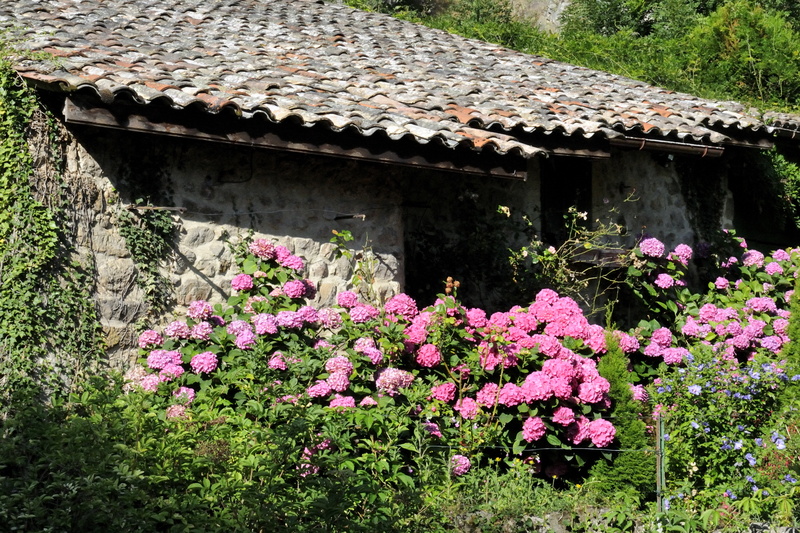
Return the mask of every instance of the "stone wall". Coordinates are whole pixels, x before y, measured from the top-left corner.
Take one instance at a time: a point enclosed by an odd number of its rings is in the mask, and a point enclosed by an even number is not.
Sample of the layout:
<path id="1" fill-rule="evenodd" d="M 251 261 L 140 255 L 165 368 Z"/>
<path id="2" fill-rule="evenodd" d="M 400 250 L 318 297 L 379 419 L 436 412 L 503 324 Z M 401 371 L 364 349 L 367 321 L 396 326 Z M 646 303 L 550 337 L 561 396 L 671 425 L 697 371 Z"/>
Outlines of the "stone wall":
<path id="1" fill-rule="evenodd" d="M 136 323 L 148 314 L 144 293 L 137 283 L 138 271 L 119 229 L 119 215 L 141 197 L 157 207 L 169 208 L 178 231 L 170 253 L 159 263 L 172 288 L 176 315 L 195 299 L 222 301 L 229 292 L 229 280 L 237 271 L 227 241 L 240 239 L 252 231 L 255 237 L 270 237 L 307 260 L 306 275 L 318 285 L 317 305 L 332 304 L 338 291 L 350 288 L 351 265 L 346 258 L 335 259 L 335 246 L 329 242 L 335 229 L 352 231 L 355 250 L 368 243 L 380 259 L 376 273 L 376 290 L 385 298 L 404 289 L 407 272 L 425 271 L 437 250 L 416 246 L 414 236 L 420 227 L 437 236 L 439 243 L 456 242 L 470 226 L 481 227 L 482 217 L 497 213 L 497 206 L 504 206 L 513 217 L 528 216 L 536 233 L 541 210 L 539 166 L 532 161 L 527 182 L 291 153 L 103 129 L 70 127 L 65 177 L 83 190 L 86 201 L 77 237 L 79 255 L 95 264 L 96 296 L 108 341 L 111 360 L 120 367 L 135 358 Z M 680 175 L 673 164 L 647 153 L 619 152 L 610 160 L 592 163 L 592 216 L 601 217 L 614 205 L 620 210 L 614 216 L 628 227 L 632 239 L 644 231 L 660 237 L 669 245 L 693 241 L 694 232 L 681 191 Z M 431 302 L 442 286 L 428 288 Z M 430 272 L 436 282 L 447 272 Z M 456 246 L 451 252 L 458 263 L 460 250 Z M 491 287 L 470 287 L 474 290 L 491 291 Z M 637 201 L 622 202 L 629 196 Z"/>
<path id="2" fill-rule="evenodd" d="M 627 151 L 614 153 L 612 158 L 593 163 L 592 218 L 619 223 L 628 230 L 628 238 L 622 243 L 627 246 L 633 246 L 638 238 L 645 234 L 660 238 L 669 248 L 681 243 L 694 243 L 698 236 L 690 217 L 690 211 L 682 191 L 681 174 L 675 161 L 663 155 L 646 152 Z"/>
<path id="3" fill-rule="evenodd" d="M 458 215 L 457 195 L 466 195 L 492 210 L 499 204 L 513 204 L 516 211 L 536 199 L 519 191 L 530 189 L 530 183 L 325 157 L 95 128 L 70 127 L 72 138 L 67 151 L 67 179 L 93 191 L 91 214 L 81 221 L 78 248 L 82 256 L 91 258 L 96 270 L 96 295 L 111 357 L 117 366 L 123 366 L 135 357 L 136 323 L 148 314 L 144 293 L 137 283 L 138 270 L 119 230 L 120 214 L 141 198 L 156 207 L 169 209 L 178 231 L 171 252 L 159 263 L 173 290 L 174 312 L 179 315 L 190 302 L 202 298 L 216 303 L 226 298 L 236 267 L 228 243 L 249 235 L 271 238 L 307 260 L 306 275 L 318 286 L 317 305 L 333 304 L 337 292 L 350 288 L 351 264 L 347 258 L 336 258 L 332 230 L 350 230 L 355 251 L 368 244 L 378 257 L 375 291 L 385 299 L 403 289 L 408 258 L 405 253 L 406 229 L 424 223 L 444 233 Z M 424 268 L 425 257 L 413 257 L 417 268 Z"/>

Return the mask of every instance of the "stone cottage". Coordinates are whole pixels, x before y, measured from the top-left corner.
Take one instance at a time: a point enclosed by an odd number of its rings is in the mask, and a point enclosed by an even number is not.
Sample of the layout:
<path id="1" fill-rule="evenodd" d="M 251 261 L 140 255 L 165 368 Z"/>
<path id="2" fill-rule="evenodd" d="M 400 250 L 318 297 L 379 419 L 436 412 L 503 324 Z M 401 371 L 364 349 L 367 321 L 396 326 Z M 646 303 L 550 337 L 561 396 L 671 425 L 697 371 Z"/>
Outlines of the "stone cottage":
<path id="1" fill-rule="evenodd" d="M 455 255 L 482 214 L 502 210 L 527 216 L 536 234 L 557 238 L 564 210 L 573 205 L 597 218 L 616 205 L 615 220 L 629 229 L 631 241 L 646 231 L 672 244 L 701 238 L 702 224 L 717 226 L 734 221 L 736 200 L 728 184 L 739 154 L 764 149 L 797 133 L 800 123 L 788 116 L 768 121 L 732 102 L 715 102 L 657 88 L 641 82 L 517 52 L 376 14 L 313 0 L 4 0 L 0 5 L 0 25 L 20 40 L 20 48 L 47 54 L 17 58 L 16 68 L 61 122 L 65 138 L 64 177 L 84 189 L 86 205 L 76 248 L 97 265 L 96 295 L 110 344 L 124 360 L 135 337 L 134 324 L 148 308 L 137 265 L 120 228 L 152 213 L 167 213 L 177 228 L 168 254 L 158 260 L 179 307 L 195 299 L 220 299 L 235 268 L 227 241 L 249 233 L 273 238 L 307 259 L 307 275 L 319 285 L 318 299 L 325 303 L 349 283 L 351 262 L 337 258 L 331 232 L 349 230 L 354 250 L 366 245 L 376 254 L 375 287 L 384 296 L 424 281 L 417 272 L 438 280 L 450 273 L 435 271 L 437 255 Z"/>

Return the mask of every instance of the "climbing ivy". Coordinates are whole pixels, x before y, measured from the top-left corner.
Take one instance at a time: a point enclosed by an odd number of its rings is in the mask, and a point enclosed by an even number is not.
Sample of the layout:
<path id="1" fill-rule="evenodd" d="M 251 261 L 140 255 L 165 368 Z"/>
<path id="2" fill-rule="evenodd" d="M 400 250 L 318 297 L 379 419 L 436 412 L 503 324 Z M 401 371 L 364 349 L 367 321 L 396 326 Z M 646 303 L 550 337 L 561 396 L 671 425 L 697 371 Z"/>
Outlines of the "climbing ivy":
<path id="1" fill-rule="evenodd" d="M 170 282 L 160 271 L 160 263 L 170 252 L 175 226 L 172 218 L 168 212 L 155 209 L 150 205 L 145 205 L 143 200 L 137 199 L 136 204 L 119 212 L 117 219 L 117 225 L 137 268 L 137 283 L 144 293 L 144 297 L 148 304 L 148 318 L 158 318 L 164 315 L 172 302 L 172 288 Z"/>
<path id="2" fill-rule="evenodd" d="M 13 399 L 69 389 L 81 374 L 97 365 L 102 355 L 101 331 L 90 295 L 93 277 L 91 267 L 80 263 L 72 248 L 67 210 L 72 203 L 69 189 L 64 183 L 59 171 L 60 147 L 54 142 L 56 125 L 38 103 L 36 95 L 13 70 L 9 59 L 9 45 L 0 42 L 0 406 L 8 407 Z M 35 173 L 29 142 L 33 136 L 48 143 L 47 158 L 57 162 L 49 165 L 36 163 L 40 173 L 47 173 L 44 177 Z M 46 195 L 40 188 L 45 185 Z"/>

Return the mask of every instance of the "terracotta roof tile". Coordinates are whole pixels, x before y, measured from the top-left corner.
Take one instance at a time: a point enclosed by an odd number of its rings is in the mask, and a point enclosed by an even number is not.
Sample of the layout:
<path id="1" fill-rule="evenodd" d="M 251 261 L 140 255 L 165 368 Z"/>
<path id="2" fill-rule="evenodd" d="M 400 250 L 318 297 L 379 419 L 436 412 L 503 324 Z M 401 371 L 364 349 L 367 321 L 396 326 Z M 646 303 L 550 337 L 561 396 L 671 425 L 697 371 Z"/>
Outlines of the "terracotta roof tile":
<path id="1" fill-rule="evenodd" d="M 449 147 L 465 145 L 478 149 L 489 144 L 500 153 L 512 152 L 530 156 L 542 151 L 511 132 L 609 137 L 638 132 L 653 137 L 669 137 L 696 143 L 724 143 L 740 132 L 764 136 L 800 130 L 800 119 L 793 115 L 751 115 L 738 103 L 711 101 L 654 87 L 639 81 L 504 49 L 495 45 L 467 39 L 381 15 L 308 0 L 50 0 L 3 0 L 0 4 L 0 29 L 20 28 L 26 47 L 52 53 L 54 60 L 22 60 L 18 66 L 22 75 L 62 90 L 91 87 L 108 103 L 123 93 L 144 104 L 160 98 L 176 108 L 200 106 L 212 114 L 229 107 L 245 118 L 263 113 L 276 123 L 292 118 L 308 125 L 322 123 L 336 130 L 353 127 L 367 136 L 381 130 L 394 140 L 409 136 L 423 143 L 435 139 Z"/>

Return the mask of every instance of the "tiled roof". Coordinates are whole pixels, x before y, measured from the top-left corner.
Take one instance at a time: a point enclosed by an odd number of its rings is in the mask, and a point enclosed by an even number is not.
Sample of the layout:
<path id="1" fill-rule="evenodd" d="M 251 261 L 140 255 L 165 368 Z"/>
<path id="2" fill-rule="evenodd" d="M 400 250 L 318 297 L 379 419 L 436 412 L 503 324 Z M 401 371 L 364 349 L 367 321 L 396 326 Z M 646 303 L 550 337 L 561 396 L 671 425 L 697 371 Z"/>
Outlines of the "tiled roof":
<path id="1" fill-rule="evenodd" d="M 435 140 L 452 148 L 463 144 L 477 150 L 490 145 L 496 152 L 531 156 L 542 151 L 530 140 L 536 137 L 610 138 L 629 135 L 691 143 L 723 145 L 741 135 L 770 137 L 774 131 L 759 114 L 748 114 L 738 103 L 711 101 L 658 88 L 638 81 L 517 52 L 385 16 L 309 0 L 1 0 L 0 28 L 18 27 L 25 47 L 53 54 L 54 60 L 21 60 L 17 68 L 24 77 L 68 91 L 90 88 L 109 104 L 122 95 L 141 103 L 159 101 L 175 108 L 199 108 L 214 114 L 226 107 L 245 118 L 262 114 L 277 124 L 290 119 L 307 125 L 323 123 L 336 132 L 351 127 L 367 137 L 379 131 L 396 140 L 408 136 L 423 144 Z M 799 122 L 785 116 L 779 126 L 796 131 Z"/>

